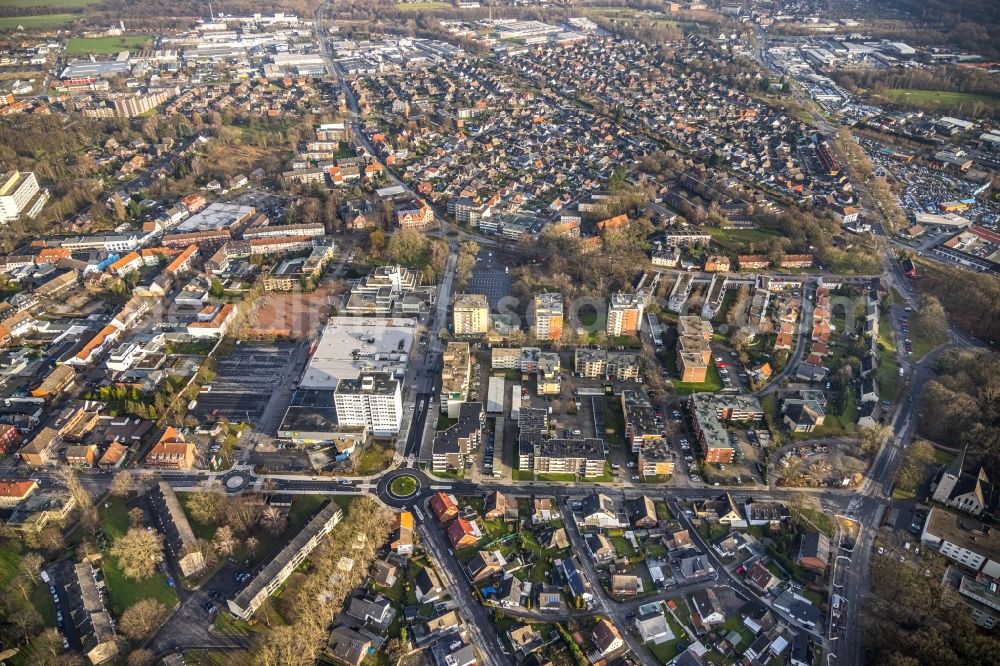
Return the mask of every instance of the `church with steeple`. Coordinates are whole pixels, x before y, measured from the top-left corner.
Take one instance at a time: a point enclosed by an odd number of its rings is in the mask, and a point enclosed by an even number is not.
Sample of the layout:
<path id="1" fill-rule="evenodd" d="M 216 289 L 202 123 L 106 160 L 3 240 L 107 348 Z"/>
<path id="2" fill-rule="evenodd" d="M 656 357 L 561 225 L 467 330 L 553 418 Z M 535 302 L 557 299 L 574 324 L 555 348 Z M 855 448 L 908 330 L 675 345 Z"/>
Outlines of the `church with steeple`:
<path id="1" fill-rule="evenodd" d="M 998 504 L 998 490 L 988 479 L 981 465 L 975 473 L 964 471 L 965 460 L 967 452 L 967 446 L 949 465 L 942 470 L 933 487 L 932 499 L 942 504 L 976 516 L 995 514 Z"/>

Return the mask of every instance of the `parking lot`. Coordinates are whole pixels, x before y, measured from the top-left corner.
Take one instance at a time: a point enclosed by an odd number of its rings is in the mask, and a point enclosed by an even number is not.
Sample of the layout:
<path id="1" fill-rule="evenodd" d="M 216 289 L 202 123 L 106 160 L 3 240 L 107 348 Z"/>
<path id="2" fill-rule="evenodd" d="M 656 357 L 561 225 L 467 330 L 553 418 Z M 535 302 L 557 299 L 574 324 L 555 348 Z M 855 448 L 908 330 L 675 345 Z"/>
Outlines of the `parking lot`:
<path id="1" fill-rule="evenodd" d="M 504 265 L 498 253 L 482 249 L 477 257 L 477 262 L 466 288 L 466 293 L 485 294 L 491 310 L 495 310 L 500 300 L 510 295 L 511 281 L 507 270 L 508 266 Z"/>
<path id="2" fill-rule="evenodd" d="M 244 344 L 236 347 L 230 355 L 217 361 L 217 377 L 210 384 L 203 386 L 193 413 L 199 420 L 208 421 L 224 418 L 234 422 L 245 422 L 258 425 L 271 397 L 282 384 L 288 381 L 288 371 L 295 345 L 289 344 L 271 344 L 249 345 Z"/>
<path id="3" fill-rule="evenodd" d="M 747 373 L 736 352 L 730 350 L 718 342 L 714 341 L 710 344 L 713 355 L 713 359 L 724 389 L 742 393 L 749 392 L 749 381 Z"/>

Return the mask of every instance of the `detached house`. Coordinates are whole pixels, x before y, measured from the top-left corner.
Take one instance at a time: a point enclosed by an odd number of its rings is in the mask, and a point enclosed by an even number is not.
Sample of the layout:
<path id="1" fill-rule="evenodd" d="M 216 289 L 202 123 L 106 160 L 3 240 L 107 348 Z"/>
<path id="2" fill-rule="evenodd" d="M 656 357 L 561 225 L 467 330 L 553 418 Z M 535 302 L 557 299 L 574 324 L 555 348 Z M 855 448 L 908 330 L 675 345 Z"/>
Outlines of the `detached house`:
<path id="1" fill-rule="evenodd" d="M 623 528 L 628 526 L 627 518 L 619 510 L 614 500 L 609 496 L 599 493 L 595 493 L 588 496 L 582 501 L 578 518 L 578 524 L 582 527 L 601 529 L 614 529 Z"/>
<path id="2" fill-rule="evenodd" d="M 796 562 L 801 566 L 812 571 L 821 573 L 826 570 L 830 554 L 830 545 L 829 538 L 824 534 L 817 532 L 806 532 L 801 536 L 800 546 Z"/>

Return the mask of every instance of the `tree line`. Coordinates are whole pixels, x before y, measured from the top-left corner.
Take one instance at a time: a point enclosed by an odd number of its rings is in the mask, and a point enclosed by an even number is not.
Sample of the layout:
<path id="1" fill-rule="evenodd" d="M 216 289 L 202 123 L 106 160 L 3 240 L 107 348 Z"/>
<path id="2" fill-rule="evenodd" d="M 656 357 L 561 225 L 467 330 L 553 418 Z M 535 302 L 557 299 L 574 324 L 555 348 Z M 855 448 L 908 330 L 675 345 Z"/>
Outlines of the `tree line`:
<path id="1" fill-rule="evenodd" d="M 947 351 L 936 361 L 935 369 L 936 376 L 926 384 L 920 399 L 918 415 L 920 432 L 935 442 L 953 449 L 969 446 L 969 460 L 985 467 L 990 479 L 1000 478 L 1000 354 L 983 349 Z"/>

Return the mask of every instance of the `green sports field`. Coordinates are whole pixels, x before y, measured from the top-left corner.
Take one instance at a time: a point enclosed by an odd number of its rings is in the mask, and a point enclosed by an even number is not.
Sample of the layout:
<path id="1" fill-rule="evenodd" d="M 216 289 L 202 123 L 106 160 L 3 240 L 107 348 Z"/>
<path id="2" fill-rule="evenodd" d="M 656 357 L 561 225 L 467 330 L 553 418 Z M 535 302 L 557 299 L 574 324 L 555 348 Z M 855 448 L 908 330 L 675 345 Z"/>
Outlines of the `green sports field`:
<path id="1" fill-rule="evenodd" d="M 963 103 L 969 105 L 979 103 L 993 107 L 1000 107 L 1000 97 L 980 94 L 926 90 L 890 89 L 884 91 L 883 96 L 890 101 L 896 103 L 931 109 L 949 109 L 956 108 Z"/>
<path id="2" fill-rule="evenodd" d="M 122 37 L 76 38 L 68 40 L 65 50 L 67 56 L 72 57 L 91 54 L 100 55 L 113 55 L 123 51 L 132 51 L 141 49 L 150 39 L 150 35 L 131 35 Z"/>

